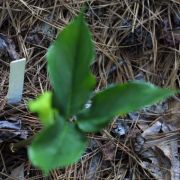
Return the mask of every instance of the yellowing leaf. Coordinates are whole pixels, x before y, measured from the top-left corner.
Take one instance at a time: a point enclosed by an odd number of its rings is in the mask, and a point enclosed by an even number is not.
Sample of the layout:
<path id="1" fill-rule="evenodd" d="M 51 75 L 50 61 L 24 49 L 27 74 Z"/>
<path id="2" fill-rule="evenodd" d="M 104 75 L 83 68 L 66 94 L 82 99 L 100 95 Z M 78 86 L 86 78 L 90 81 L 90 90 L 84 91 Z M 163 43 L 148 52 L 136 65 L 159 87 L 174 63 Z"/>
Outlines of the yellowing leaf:
<path id="1" fill-rule="evenodd" d="M 50 92 L 45 92 L 45 93 L 41 95 L 35 100 L 29 102 L 28 107 L 29 105 L 29 110 L 34 113 L 37 113 L 40 119 L 44 125 L 48 125 L 53 124 L 54 120 L 54 109 L 52 107 L 52 93 Z"/>

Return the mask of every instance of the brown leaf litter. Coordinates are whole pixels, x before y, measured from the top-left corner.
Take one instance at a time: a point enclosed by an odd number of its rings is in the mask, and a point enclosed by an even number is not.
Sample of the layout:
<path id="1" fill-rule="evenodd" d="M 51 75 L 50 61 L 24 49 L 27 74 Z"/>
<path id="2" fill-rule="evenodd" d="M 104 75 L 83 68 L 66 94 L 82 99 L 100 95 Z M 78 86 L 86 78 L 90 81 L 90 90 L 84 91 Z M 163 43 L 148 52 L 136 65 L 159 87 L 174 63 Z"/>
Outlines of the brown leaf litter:
<path id="1" fill-rule="evenodd" d="M 28 136 L 33 135 L 41 129 L 41 125 L 37 118 L 29 113 L 26 105 L 27 101 L 34 98 L 39 94 L 50 89 L 46 68 L 45 53 L 50 44 L 55 38 L 58 32 L 77 14 L 84 3 L 87 5 L 86 17 L 93 35 L 93 40 L 96 47 L 96 58 L 91 68 L 97 80 L 96 92 L 112 83 L 122 83 L 133 79 L 137 79 L 149 81 L 161 87 L 180 88 L 180 41 L 179 36 L 180 14 L 180 5 L 179 0 L 153 1 L 114 0 L 110 1 L 104 0 L 89 1 L 85 0 L 60 1 L 54 0 L 50 1 L 38 0 L 0 0 L 0 115 L 1 123 L 6 122 L 15 124 L 21 121 L 21 129 L 14 132 L 23 131 L 27 132 Z M 128 114 L 126 117 L 115 117 L 110 125 L 100 133 L 89 136 L 91 140 L 86 152 L 78 163 L 64 169 L 58 169 L 51 172 L 48 178 L 53 180 L 74 179 L 80 180 L 83 179 L 127 179 L 165 179 L 180 180 L 179 176 L 180 168 L 179 164 L 180 160 L 179 152 L 180 148 L 179 105 L 179 97 L 175 97 L 159 104 L 146 108 L 141 111 Z M 27 158 L 26 149 L 21 150 L 15 154 L 10 153 L 7 148 L 8 143 L 20 141 L 21 137 L 14 135 L 0 143 L 0 156 L 1 160 L 0 167 L 0 179 L 15 179 L 13 174 L 15 170 L 19 177 L 23 175 L 23 179 L 47 179 L 43 175 L 41 171 L 33 167 Z M 27 60 L 23 98 L 22 102 L 15 106 L 6 104 L 9 70 L 9 63 L 13 60 L 25 57 Z M 0 132 L 12 131 L 10 129 L 0 128 Z"/>

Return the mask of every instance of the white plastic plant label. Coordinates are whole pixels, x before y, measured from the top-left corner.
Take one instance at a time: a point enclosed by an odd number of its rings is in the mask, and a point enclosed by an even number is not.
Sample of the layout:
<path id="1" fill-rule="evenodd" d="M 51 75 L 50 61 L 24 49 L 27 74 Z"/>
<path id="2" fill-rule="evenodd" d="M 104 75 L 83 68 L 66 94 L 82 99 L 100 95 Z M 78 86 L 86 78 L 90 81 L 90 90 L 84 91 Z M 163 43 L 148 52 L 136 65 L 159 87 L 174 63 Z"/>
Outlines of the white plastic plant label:
<path id="1" fill-rule="evenodd" d="M 22 97 L 22 96 L 24 81 L 25 66 L 26 60 L 25 58 L 22 59 L 13 61 L 10 63 L 10 67 L 9 84 L 7 98 L 7 102 L 10 104 L 15 104 L 21 101 Z"/>

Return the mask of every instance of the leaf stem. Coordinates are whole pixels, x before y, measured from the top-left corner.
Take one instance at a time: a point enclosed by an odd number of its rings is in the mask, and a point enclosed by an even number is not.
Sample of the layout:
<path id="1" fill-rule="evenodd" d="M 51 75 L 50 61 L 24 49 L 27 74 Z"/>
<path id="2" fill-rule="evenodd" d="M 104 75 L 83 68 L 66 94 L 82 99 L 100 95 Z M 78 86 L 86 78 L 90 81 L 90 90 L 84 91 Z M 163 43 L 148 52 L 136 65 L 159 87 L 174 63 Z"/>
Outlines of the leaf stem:
<path id="1" fill-rule="evenodd" d="M 35 136 L 31 136 L 29 137 L 25 140 L 20 141 L 16 143 L 10 143 L 9 147 L 11 152 L 14 153 L 15 153 L 22 148 L 26 147 L 26 146 L 30 145 L 34 137 Z"/>

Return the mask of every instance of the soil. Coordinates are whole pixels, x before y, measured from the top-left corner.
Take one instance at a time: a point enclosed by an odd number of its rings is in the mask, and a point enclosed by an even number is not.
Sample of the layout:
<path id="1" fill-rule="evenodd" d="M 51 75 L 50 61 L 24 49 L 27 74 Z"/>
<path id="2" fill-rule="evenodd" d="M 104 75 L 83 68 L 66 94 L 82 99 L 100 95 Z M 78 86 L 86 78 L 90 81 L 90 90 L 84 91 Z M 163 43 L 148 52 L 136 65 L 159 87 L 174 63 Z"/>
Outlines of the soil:
<path id="1" fill-rule="evenodd" d="M 86 18 L 93 35 L 93 39 L 96 49 L 96 56 L 91 68 L 93 73 L 96 77 L 97 81 L 96 92 L 113 83 L 123 83 L 133 79 L 143 80 L 148 81 L 158 86 L 177 89 L 180 88 L 180 4 L 179 0 L 170 0 L 158 1 L 141 0 L 137 1 L 129 0 L 93 0 L 89 1 L 83 0 L 64 0 L 60 1 L 54 0 L 50 1 L 40 0 L 0 0 L 0 179 L 10 179 L 19 180 L 23 179 L 32 180 L 48 179 L 52 180 L 75 179 L 79 180 L 84 179 L 100 180 L 107 179 L 124 179 L 128 180 L 135 179 L 165 179 L 180 180 L 180 173 L 180 100 L 178 95 L 159 104 L 128 115 L 124 117 L 117 117 L 113 119 L 111 124 L 100 133 L 90 135 L 90 142 L 86 152 L 79 162 L 65 169 L 59 169 L 52 171 L 48 177 L 45 177 L 41 171 L 34 167 L 28 159 L 25 147 L 13 154 L 9 147 L 10 143 L 18 142 L 39 132 L 42 126 L 36 116 L 30 113 L 27 108 L 27 102 L 43 92 L 51 89 L 46 70 L 46 61 L 45 56 L 47 49 L 56 37 L 57 33 L 61 31 L 78 13 L 83 5 L 87 4 Z M 22 101 L 15 105 L 9 105 L 6 101 L 6 97 L 8 89 L 9 67 L 11 61 L 25 57 L 27 61 L 26 66 L 24 89 Z"/>

